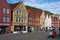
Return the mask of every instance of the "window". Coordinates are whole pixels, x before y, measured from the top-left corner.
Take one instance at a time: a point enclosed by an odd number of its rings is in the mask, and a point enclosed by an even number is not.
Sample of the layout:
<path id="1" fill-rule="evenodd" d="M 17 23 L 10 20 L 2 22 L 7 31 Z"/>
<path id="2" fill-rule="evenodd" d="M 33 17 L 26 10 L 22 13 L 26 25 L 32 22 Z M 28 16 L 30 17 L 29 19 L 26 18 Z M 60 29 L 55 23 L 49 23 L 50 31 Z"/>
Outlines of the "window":
<path id="1" fill-rule="evenodd" d="M 19 13 L 21 13 L 21 9 L 19 9 Z"/>
<path id="2" fill-rule="evenodd" d="M 23 23 L 25 23 L 25 18 L 23 18 Z"/>
<path id="3" fill-rule="evenodd" d="M 19 22 L 19 17 L 16 17 L 16 22 Z"/>
<path id="4" fill-rule="evenodd" d="M 21 10 L 21 16 L 23 13 L 22 8 Z"/>
<path id="5" fill-rule="evenodd" d="M 16 14 L 18 14 L 18 10 L 16 10 Z"/>
<path id="6" fill-rule="evenodd" d="M 21 18 L 19 18 L 19 22 L 21 22 Z"/>
<path id="7" fill-rule="evenodd" d="M 9 14 L 9 9 L 7 9 L 7 14 Z"/>
<path id="8" fill-rule="evenodd" d="M 3 8 L 2 11 L 4 13 L 6 13 L 6 8 Z"/>
<path id="9" fill-rule="evenodd" d="M 9 22 L 9 17 L 7 17 L 7 22 Z"/>
<path id="10" fill-rule="evenodd" d="M 22 21 L 23 23 L 23 18 Z"/>
<path id="11" fill-rule="evenodd" d="M 2 22 L 6 22 L 6 17 L 2 17 Z"/>
<path id="12" fill-rule="evenodd" d="M 23 8 L 23 12 L 22 16 L 25 16 L 26 14 L 24 9 Z"/>
<path id="13" fill-rule="evenodd" d="M 24 24 L 26 22 L 26 18 L 24 18 Z"/>
<path id="14" fill-rule="evenodd" d="M 22 8 L 20 6 L 19 10 L 19 14 L 23 15 L 22 14 Z"/>
<path id="15" fill-rule="evenodd" d="M 3 16 L 2 19 L 3 22 L 9 22 L 9 17 Z"/>
<path id="16" fill-rule="evenodd" d="M 32 22 L 29 22 L 29 25 L 32 25 Z"/>

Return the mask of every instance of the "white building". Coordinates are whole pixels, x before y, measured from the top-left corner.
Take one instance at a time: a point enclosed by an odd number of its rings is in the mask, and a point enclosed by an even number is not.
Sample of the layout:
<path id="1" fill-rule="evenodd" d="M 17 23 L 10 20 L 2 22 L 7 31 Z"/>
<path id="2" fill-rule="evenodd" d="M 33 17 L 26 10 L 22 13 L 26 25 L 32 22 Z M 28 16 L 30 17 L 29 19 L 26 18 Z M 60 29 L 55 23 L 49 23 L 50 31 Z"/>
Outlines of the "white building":
<path id="1" fill-rule="evenodd" d="M 51 16 L 47 14 L 47 15 L 45 19 L 45 27 L 49 28 L 48 29 L 52 27 L 51 24 Z"/>

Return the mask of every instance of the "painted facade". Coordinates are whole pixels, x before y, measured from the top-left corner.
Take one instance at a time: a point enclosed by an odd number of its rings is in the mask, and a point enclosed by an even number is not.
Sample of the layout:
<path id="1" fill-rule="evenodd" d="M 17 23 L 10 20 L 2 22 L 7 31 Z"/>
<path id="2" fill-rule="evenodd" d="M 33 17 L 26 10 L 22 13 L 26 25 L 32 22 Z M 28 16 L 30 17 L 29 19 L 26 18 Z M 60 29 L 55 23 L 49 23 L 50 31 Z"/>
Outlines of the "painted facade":
<path id="1" fill-rule="evenodd" d="M 11 32 L 11 9 L 9 5 L 7 4 L 6 0 L 0 0 L 0 34 L 9 33 Z"/>
<path id="2" fill-rule="evenodd" d="M 45 28 L 45 15 L 44 11 L 43 11 L 40 17 L 40 24 L 41 30 Z"/>
<path id="3" fill-rule="evenodd" d="M 34 24 L 35 17 L 34 12 L 31 8 L 28 12 L 28 32 L 33 31 L 34 31 L 35 26 L 34 28 L 34 26 L 35 22 Z"/>
<path id="4" fill-rule="evenodd" d="M 39 11 L 35 12 L 35 31 L 40 31 L 40 22 L 41 24 L 40 20 L 41 22 L 40 18 L 42 14 L 42 10 L 37 10 Z"/>
<path id="5" fill-rule="evenodd" d="M 51 29 L 51 15 L 48 15 L 47 13 L 45 20 L 45 27 L 49 30 L 50 27 Z"/>
<path id="6" fill-rule="evenodd" d="M 20 3 L 12 4 L 13 5 L 10 4 L 12 11 L 12 26 L 11 30 L 14 32 L 17 32 L 15 31 L 20 32 L 27 32 L 28 22 L 28 13 L 25 7 L 23 2 L 18 2 Z"/>
<path id="7" fill-rule="evenodd" d="M 51 16 L 52 23 L 52 27 L 58 27 L 59 25 L 59 21 L 58 17 L 54 16 Z"/>

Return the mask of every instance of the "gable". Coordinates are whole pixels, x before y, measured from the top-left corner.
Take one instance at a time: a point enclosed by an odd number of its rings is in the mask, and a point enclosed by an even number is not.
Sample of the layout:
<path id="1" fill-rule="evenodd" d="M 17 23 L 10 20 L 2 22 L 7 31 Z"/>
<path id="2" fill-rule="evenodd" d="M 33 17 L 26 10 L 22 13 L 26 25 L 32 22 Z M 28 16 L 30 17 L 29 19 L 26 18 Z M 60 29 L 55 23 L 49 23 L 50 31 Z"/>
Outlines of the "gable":
<path id="1" fill-rule="evenodd" d="M 28 12 L 28 16 L 30 16 L 34 17 L 34 11 L 30 9 Z"/>
<path id="2" fill-rule="evenodd" d="M 14 4 L 9 4 L 12 10 L 14 10 L 18 8 L 22 3 L 23 2 L 19 2 Z"/>
<path id="3" fill-rule="evenodd" d="M 40 17 L 41 19 L 41 17 L 44 18 L 45 18 L 45 14 L 44 11 L 43 11 Z"/>

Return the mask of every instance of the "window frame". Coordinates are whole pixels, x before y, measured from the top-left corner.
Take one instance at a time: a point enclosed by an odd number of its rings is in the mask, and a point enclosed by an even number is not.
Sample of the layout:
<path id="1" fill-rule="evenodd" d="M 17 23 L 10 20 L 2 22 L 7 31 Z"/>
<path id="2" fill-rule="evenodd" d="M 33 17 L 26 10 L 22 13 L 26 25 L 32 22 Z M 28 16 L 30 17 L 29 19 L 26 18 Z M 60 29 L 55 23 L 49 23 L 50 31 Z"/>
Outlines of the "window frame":
<path id="1" fill-rule="evenodd" d="M 6 12 L 6 8 L 2 8 L 2 13 L 5 14 Z"/>
<path id="2" fill-rule="evenodd" d="M 2 22 L 6 22 L 6 16 L 3 16 L 2 17 Z M 5 17 L 5 19 L 3 19 L 3 17 Z"/>
<path id="3" fill-rule="evenodd" d="M 10 11 L 7 7 L 6 12 L 8 15 L 10 12 Z"/>

